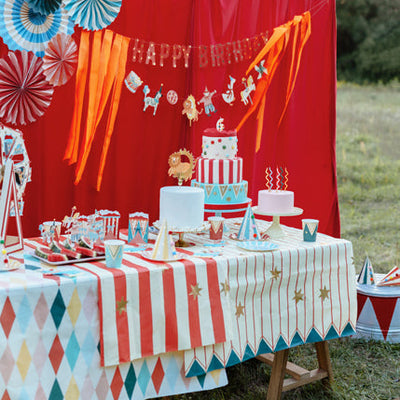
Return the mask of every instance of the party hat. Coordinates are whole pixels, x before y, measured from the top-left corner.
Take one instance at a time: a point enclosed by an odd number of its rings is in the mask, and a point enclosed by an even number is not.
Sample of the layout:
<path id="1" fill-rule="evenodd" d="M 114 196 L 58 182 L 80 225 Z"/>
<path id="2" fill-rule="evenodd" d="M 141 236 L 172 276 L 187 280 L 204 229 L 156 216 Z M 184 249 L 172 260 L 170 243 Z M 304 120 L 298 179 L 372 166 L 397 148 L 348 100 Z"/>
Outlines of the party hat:
<path id="1" fill-rule="evenodd" d="M 150 257 L 155 260 L 171 260 L 176 258 L 176 251 L 174 243 L 171 236 L 168 231 L 168 225 L 166 220 L 163 220 L 153 251 Z"/>
<path id="2" fill-rule="evenodd" d="M 362 269 L 358 277 L 357 282 L 361 284 L 371 285 L 375 285 L 375 281 L 373 268 L 368 256 L 367 255 Z"/>
<path id="3" fill-rule="evenodd" d="M 391 286 L 400 285 L 400 271 L 399 269 L 396 265 L 391 271 L 380 280 L 377 284 L 377 286 Z"/>
<path id="4" fill-rule="evenodd" d="M 243 218 L 241 226 L 238 233 L 238 239 L 241 240 L 260 240 L 260 236 L 256 223 L 255 217 L 252 209 L 250 205 L 249 205 Z"/>

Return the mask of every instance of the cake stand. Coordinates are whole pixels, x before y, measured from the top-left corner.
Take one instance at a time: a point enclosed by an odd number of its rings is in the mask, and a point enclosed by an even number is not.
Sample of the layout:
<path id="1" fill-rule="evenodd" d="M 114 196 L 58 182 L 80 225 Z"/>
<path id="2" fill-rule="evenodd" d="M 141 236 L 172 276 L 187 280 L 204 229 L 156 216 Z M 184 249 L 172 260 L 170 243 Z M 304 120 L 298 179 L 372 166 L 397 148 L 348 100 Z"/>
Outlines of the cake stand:
<path id="1" fill-rule="evenodd" d="M 257 206 L 253 206 L 252 209 L 254 213 L 258 215 L 269 216 L 273 217 L 272 223 L 265 233 L 272 239 L 278 239 L 286 236 L 286 232 L 285 232 L 280 224 L 280 217 L 293 216 L 297 216 L 303 214 L 303 209 L 296 207 L 293 208 L 292 211 L 285 213 L 268 213 L 261 211 L 259 211 Z"/>
<path id="2" fill-rule="evenodd" d="M 171 226 L 167 226 L 170 232 L 178 234 L 179 236 L 178 240 L 175 242 L 175 246 L 178 247 L 187 247 L 194 246 L 195 244 L 184 240 L 184 234 L 187 233 L 200 233 L 210 229 L 210 223 L 206 221 L 204 221 L 202 225 L 198 227 L 194 228 L 184 228 Z M 153 223 L 154 226 L 159 229 L 161 226 L 161 221 L 158 220 Z"/>

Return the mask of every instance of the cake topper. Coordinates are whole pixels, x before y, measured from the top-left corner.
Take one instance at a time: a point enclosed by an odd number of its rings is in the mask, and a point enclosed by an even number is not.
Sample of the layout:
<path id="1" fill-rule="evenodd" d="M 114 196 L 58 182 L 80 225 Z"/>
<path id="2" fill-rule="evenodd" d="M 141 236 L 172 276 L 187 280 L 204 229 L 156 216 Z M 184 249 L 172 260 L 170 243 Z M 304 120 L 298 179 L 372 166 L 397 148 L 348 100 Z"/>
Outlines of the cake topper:
<path id="1" fill-rule="evenodd" d="M 181 186 L 184 181 L 191 179 L 195 165 L 195 161 L 193 155 L 189 151 L 185 149 L 172 153 L 169 157 L 168 162 L 170 167 L 168 171 L 169 176 L 173 176 L 173 177 L 178 179 L 178 184 Z M 188 160 L 188 162 L 183 162 L 181 156 L 185 156 Z"/>
<path id="2" fill-rule="evenodd" d="M 219 118 L 216 124 L 216 128 L 218 132 L 222 132 L 225 128 L 225 126 L 223 122 L 224 120 L 224 118 Z"/>

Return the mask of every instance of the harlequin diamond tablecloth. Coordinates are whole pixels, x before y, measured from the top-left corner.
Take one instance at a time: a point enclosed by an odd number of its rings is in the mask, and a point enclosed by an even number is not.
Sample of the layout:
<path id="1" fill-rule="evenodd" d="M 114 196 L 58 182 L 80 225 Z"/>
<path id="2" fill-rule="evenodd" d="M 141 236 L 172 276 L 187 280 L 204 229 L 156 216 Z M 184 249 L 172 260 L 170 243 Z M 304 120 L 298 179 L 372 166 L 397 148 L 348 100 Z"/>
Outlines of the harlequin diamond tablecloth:
<path id="1" fill-rule="evenodd" d="M 116 366 L 104 368 L 100 366 L 100 340 L 98 284 L 96 277 L 91 273 L 72 266 L 58 267 L 56 271 L 51 270 L 29 255 L 25 255 L 25 267 L 16 271 L 0 273 L 0 398 L 23 399 L 142 399 L 215 388 L 226 384 L 227 380 L 225 370 L 193 378 L 184 377 L 183 352 L 165 353 L 161 355 L 137 359 L 133 362 L 124 363 Z"/>

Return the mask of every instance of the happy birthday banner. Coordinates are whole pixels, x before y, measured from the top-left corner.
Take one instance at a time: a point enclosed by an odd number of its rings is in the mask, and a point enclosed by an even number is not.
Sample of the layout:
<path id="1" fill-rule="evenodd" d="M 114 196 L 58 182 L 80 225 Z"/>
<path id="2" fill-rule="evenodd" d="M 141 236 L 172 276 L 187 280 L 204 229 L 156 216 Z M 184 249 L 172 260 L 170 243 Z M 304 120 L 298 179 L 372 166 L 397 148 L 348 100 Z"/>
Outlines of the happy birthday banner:
<path id="1" fill-rule="evenodd" d="M 228 64 L 237 63 L 254 58 L 254 57 L 268 41 L 268 32 L 258 34 L 252 37 L 231 42 L 209 45 L 194 46 L 181 44 L 156 43 L 152 41 L 148 41 L 138 38 L 132 38 L 130 43 L 133 43 L 132 52 L 132 58 L 133 62 L 143 63 L 147 65 L 160 66 L 160 67 L 169 66 L 176 68 L 183 65 L 187 69 L 191 60 L 196 61 L 197 59 L 200 68 L 210 67 L 219 67 Z"/>

